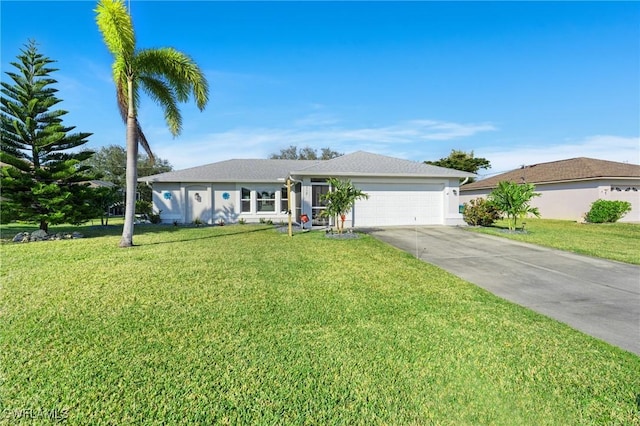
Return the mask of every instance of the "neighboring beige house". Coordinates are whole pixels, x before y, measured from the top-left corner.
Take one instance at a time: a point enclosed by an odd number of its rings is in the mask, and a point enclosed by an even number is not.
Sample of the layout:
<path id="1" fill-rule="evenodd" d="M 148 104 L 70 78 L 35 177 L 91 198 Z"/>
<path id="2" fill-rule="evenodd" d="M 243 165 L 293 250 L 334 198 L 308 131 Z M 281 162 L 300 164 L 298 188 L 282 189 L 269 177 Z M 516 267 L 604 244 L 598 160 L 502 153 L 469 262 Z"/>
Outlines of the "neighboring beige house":
<path id="1" fill-rule="evenodd" d="M 475 198 L 486 196 L 502 181 L 535 183 L 536 191 L 542 195 L 532 200 L 532 206 L 538 207 L 542 218 L 555 219 L 580 220 L 589 209 L 592 203 L 599 199 L 629 201 L 633 209 L 619 221 L 624 222 L 640 222 L 640 165 L 631 164 L 581 157 L 571 159 L 525 166 L 515 170 L 465 185 L 460 188 L 460 199 L 463 204 Z"/>

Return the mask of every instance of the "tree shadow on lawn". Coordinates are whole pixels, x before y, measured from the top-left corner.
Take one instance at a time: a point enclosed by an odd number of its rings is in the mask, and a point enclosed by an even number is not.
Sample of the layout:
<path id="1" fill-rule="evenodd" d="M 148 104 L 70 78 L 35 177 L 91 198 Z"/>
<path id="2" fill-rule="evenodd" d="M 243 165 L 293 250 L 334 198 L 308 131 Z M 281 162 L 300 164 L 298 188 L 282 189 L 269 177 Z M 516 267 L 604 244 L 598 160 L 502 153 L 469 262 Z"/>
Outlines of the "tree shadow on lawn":
<path id="1" fill-rule="evenodd" d="M 242 226 L 237 226 L 237 228 L 232 232 L 226 232 L 218 234 L 210 235 L 199 237 L 184 238 L 175 240 L 163 241 L 152 242 L 141 244 L 134 244 L 134 246 L 146 246 L 159 245 L 179 243 L 203 240 L 218 238 L 222 237 L 233 236 L 242 234 L 246 234 L 258 232 L 269 231 L 273 229 L 272 227 L 259 228 L 257 229 L 245 228 Z M 136 235 L 144 234 L 144 232 L 139 232 L 134 234 L 134 239 Z M 180 229 L 179 227 L 174 227 L 173 231 Z M 233 228 L 236 228 L 234 225 Z"/>
<path id="2" fill-rule="evenodd" d="M 515 234 L 527 234 L 531 233 L 526 229 L 526 221 L 525 223 L 521 223 L 513 230 L 509 230 L 508 225 L 497 224 L 493 224 L 489 226 L 469 226 L 469 228 L 474 228 L 492 230 L 502 233 Z"/>
<path id="3" fill-rule="evenodd" d="M 123 226 L 122 224 L 112 225 L 85 225 L 76 226 L 72 225 L 61 225 L 51 226 L 49 230 L 49 235 L 54 235 L 58 233 L 69 233 L 78 232 L 83 235 L 82 239 L 87 239 L 105 237 L 116 237 L 121 235 Z M 184 226 L 178 226 L 154 224 L 136 224 L 134 230 L 134 237 L 149 234 L 156 234 L 165 233 L 170 234 L 191 228 Z M 224 232 L 219 234 L 173 240 L 167 241 L 153 242 L 142 244 L 135 244 L 133 246 L 165 244 L 215 238 L 226 236 L 262 231 L 272 229 L 271 227 L 255 229 L 251 227 L 244 229 L 237 228 L 233 226 L 234 232 Z M 38 225 L 26 224 L 0 225 L 0 242 L 12 244 L 12 240 L 16 234 L 26 232 L 31 233 L 39 229 Z M 214 227 L 205 226 L 201 228 L 202 230 Z"/>

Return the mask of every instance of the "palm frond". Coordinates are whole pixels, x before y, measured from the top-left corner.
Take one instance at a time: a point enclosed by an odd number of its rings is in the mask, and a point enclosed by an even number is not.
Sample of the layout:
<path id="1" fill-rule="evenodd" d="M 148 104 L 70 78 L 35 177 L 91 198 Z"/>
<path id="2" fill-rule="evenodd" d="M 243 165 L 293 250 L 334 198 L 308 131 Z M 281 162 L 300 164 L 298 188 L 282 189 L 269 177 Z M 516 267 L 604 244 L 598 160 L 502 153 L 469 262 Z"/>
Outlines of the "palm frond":
<path id="1" fill-rule="evenodd" d="M 127 61 L 133 58 L 135 51 L 135 36 L 132 21 L 124 3 L 122 0 L 100 0 L 95 10 L 96 14 L 96 22 L 99 29 L 102 34 L 105 44 L 115 58 L 122 57 Z"/>
<path id="2" fill-rule="evenodd" d="M 138 120 L 136 118 L 136 131 L 138 142 L 143 148 L 147 154 L 151 165 L 155 164 L 155 157 L 152 151 Z"/>
<path id="3" fill-rule="evenodd" d="M 128 111 L 127 80 L 126 64 L 122 57 L 116 57 L 112 65 L 112 70 L 113 78 L 116 88 L 116 95 L 118 107 L 122 120 L 126 123 Z"/>
<path id="4" fill-rule="evenodd" d="M 186 102 L 190 96 L 193 96 L 199 109 L 203 110 L 208 100 L 209 89 L 207 80 L 203 73 L 193 59 L 184 53 L 172 48 L 142 49 L 136 56 L 136 64 L 137 68 L 141 73 L 161 78 L 174 88 L 176 97 L 179 102 Z"/>
<path id="5" fill-rule="evenodd" d="M 166 121 L 172 134 L 176 136 L 180 133 L 182 126 L 182 117 L 179 109 L 177 105 L 177 96 L 170 84 L 160 79 L 145 75 L 139 77 L 140 85 L 145 92 L 152 100 L 161 105 L 163 109 Z"/>

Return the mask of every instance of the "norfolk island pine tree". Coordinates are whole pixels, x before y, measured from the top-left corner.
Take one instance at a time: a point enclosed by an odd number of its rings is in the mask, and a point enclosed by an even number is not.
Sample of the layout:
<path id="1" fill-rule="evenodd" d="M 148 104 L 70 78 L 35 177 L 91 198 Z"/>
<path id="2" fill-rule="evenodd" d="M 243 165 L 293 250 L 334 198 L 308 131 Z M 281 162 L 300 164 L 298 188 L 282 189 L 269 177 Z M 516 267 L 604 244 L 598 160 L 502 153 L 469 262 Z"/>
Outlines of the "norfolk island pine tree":
<path id="1" fill-rule="evenodd" d="M 58 70 L 49 66 L 55 61 L 38 52 L 36 41 L 30 40 L 12 64 L 16 71 L 6 71 L 13 83 L 2 82 L 0 115 L 1 121 L 1 146 L 0 159 L 4 164 L 1 175 L 2 195 L 2 221 L 20 220 L 39 224 L 39 228 L 47 232 L 50 224 L 70 223 L 79 224 L 91 219 L 96 210 L 91 205 L 92 189 L 88 187 L 88 181 L 96 178 L 82 162 L 93 156 L 93 152 L 88 150 L 73 151 L 87 143 L 91 133 L 82 132 L 72 133 L 75 126 L 64 126 L 62 118 L 68 111 L 52 109 L 62 100 L 56 97 L 57 90 L 52 86 L 58 82 L 49 75 Z"/>

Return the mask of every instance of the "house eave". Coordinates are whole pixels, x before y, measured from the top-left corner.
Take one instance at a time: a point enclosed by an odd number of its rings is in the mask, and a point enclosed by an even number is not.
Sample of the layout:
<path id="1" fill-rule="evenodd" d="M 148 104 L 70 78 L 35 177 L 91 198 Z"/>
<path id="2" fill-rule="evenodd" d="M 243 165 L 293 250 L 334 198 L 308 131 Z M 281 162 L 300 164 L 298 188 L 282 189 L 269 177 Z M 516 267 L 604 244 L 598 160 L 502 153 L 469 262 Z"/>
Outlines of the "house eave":
<path id="1" fill-rule="evenodd" d="M 143 183 L 145 182 L 153 184 L 154 183 L 178 183 L 182 184 L 189 183 L 221 183 L 219 184 L 228 183 L 282 183 L 282 181 L 278 179 L 232 179 L 234 180 L 226 179 L 222 180 L 212 179 L 183 179 L 175 180 L 153 179 L 146 179 L 142 178 L 137 181 Z"/>
<path id="2" fill-rule="evenodd" d="M 620 177 L 612 176 L 602 176 L 598 177 L 594 177 L 574 179 L 555 180 L 549 181 L 534 181 L 526 182 L 536 185 L 556 184 L 563 183 L 570 183 L 590 181 L 605 180 L 640 180 L 640 177 L 618 176 Z M 491 189 L 490 190 L 497 188 L 497 184 L 493 185 L 489 185 L 478 187 L 471 188 L 467 188 L 464 186 L 460 187 L 460 191 L 463 192 Z"/>
<path id="3" fill-rule="evenodd" d="M 361 177 L 400 178 L 451 178 L 456 179 L 468 177 L 474 177 L 475 175 L 460 174 L 460 175 L 430 174 L 404 173 L 366 173 L 344 172 L 292 172 L 290 176 L 311 177 Z"/>

